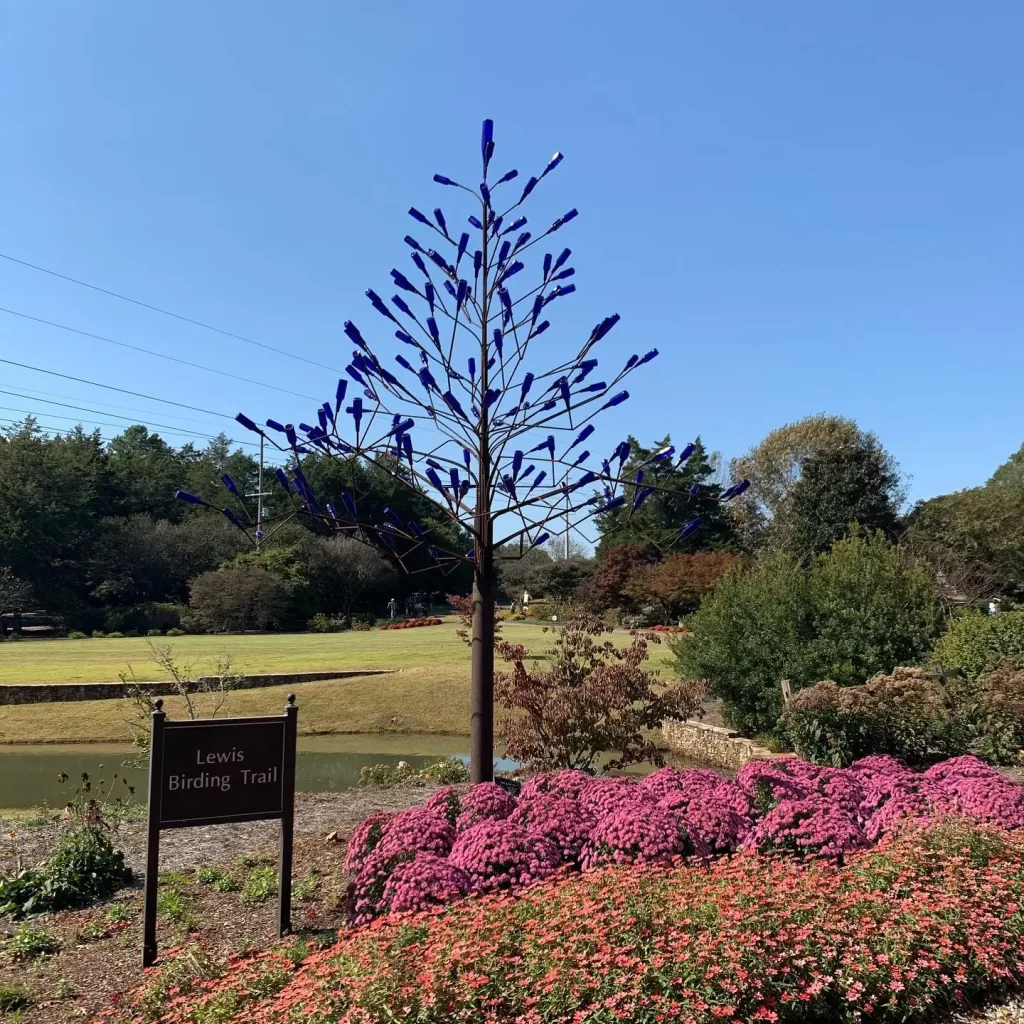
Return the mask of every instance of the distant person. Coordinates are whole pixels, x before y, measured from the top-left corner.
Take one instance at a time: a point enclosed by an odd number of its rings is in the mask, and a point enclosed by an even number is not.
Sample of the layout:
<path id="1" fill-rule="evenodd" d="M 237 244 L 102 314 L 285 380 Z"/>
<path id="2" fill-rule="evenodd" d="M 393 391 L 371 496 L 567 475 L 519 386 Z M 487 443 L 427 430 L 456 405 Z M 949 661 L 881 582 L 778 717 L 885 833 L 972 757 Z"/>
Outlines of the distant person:
<path id="1" fill-rule="evenodd" d="M 389 601 L 387 606 L 390 618 L 392 619 L 396 618 L 398 608 L 398 604 L 395 598 L 393 596 Z"/>
<path id="2" fill-rule="evenodd" d="M 525 612 L 529 609 L 530 596 L 529 592 L 524 590 L 522 601 L 522 607 Z"/>
<path id="3" fill-rule="evenodd" d="M 514 615 L 516 613 L 517 603 L 515 599 L 513 598 L 510 603 L 510 615 Z"/>

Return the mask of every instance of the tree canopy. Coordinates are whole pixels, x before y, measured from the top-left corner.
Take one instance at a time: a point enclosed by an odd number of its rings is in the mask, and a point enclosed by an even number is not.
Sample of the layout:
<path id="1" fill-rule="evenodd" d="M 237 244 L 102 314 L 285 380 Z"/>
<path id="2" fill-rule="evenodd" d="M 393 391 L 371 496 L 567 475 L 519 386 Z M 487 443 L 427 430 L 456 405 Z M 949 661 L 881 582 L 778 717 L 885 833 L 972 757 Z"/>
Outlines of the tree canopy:
<path id="1" fill-rule="evenodd" d="M 632 511 L 633 490 L 627 487 L 625 504 L 597 518 L 597 525 L 600 536 L 597 551 L 599 559 L 609 548 L 625 543 L 636 544 L 656 552 L 731 549 L 738 543 L 730 511 L 719 501 L 723 488 L 715 481 L 716 471 L 700 438 L 696 439 L 692 453 L 681 466 L 672 460 L 651 462 L 653 455 L 672 444 L 668 435 L 650 448 L 643 447 L 633 436 L 629 438 L 631 453 L 625 468 L 625 477 L 633 477 L 642 466 L 645 474 L 643 485 L 657 488 L 639 509 Z M 679 539 L 680 530 L 686 523 L 701 518 L 700 528 L 685 538 Z"/>
<path id="2" fill-rule="evenodd" d="M 851 522 L 894 536 L 903 499 L 898 465 L 873 434 L 863 430 L 850 418 L 820 414 L 777 428 L 729 466 L 733 479 L 750 479 L 750 489 L 731 510 L 747 550 L 784 550 L 801 557 L 826 550 L 833 541 L 845 535 Z"/>

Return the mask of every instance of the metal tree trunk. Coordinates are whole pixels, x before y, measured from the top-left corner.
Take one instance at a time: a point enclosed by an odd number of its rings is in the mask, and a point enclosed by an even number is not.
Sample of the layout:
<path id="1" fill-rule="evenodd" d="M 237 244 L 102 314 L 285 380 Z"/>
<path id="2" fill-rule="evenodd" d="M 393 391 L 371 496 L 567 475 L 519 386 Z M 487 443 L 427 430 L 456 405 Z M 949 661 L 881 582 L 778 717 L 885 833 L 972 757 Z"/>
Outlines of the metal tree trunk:
<path id="1" fill-rule="evenodd" d="M 474 579 L 472 614 L 471 685 L 471 735 L 470 744 L 471 782 L 476 783 L 493 780 L 494 690 L 494 613 L 495 601 L 491 551 L 486 549 L 480 555 Z"/>

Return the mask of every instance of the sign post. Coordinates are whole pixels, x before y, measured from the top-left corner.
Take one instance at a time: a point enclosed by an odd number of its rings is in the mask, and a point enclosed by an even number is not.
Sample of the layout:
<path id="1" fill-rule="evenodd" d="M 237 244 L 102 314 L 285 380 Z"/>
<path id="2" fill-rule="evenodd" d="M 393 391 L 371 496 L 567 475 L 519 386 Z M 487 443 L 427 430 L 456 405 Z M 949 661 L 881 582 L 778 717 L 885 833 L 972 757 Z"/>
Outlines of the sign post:
<path id="1" fill-rule="evenodd" d="M 157 957 L 156 918 L 160 834 L 163 829 L 193 827 L 212 824 L 280 819 L 279 936 L 291 931 L 291 888 L 297 719 L 295 696 L 290 694 L 284 715 L 227 719 L 168 720 L 159 699 L 152 714 L 142 967 L 152 966 Z"/>

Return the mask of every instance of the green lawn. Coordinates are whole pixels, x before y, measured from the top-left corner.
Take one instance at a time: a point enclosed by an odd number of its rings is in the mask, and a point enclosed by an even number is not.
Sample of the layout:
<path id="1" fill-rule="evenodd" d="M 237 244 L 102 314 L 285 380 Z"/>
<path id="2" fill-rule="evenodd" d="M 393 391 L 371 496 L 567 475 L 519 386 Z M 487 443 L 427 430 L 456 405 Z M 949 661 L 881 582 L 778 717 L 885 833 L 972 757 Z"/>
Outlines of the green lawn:
<path id="1" fill-rule="evenodd" d="M 256 673 L 405 668 L 416 666 L 449 666 L 457 672 L 468 668 L 468 651 L 456 635 L 456 621 L 447 619 L 443 625 L 404 630 L 311 634 L 226 635 L 189 635 L 177 637 L 69 640 L 33 640 L 0 644 L 0 683 L 54 683 L 117 682 L 121 673 L 132 669 L 139 680 L 168 679 L 151 661 L 149 643 L 172 647 L 175 662 L 191 665 L 194 676 L 210 672 L 222 655 L 231 655 L 233 672 Z M 537 624 L 513 623 L 503 625 L 506 637 L 541 653 L 553 639 Z M 660 665 L 668 659 L 667 647 L 652 646 L 652 663 Z M 625 634 L 616 634 L 616 642 L 625 642 Z"/>
<path id="2" fill-rule="evenodd" d="M 296 692 L 300 706 L 300 731 L 304 734 L 389 732 L 458 735 L 469 732 L 469 652 L 455 634 L 456 625 L 453 619 L 440 626 L 397 631 L 247 636 L 188 636 L 156 639 L 156 643 L 171 645 L 178 664 L 192 662 L 194 676 L 209 671 L 223 653 L 231 654 L 235 671 L 253 673 L 297 671 L 388 669 L 394 674 L 321 681 L 233 692 L 219 714 L 252 715 L 279 713 L 290 690 Z M 0 644 L 0 683 L 35 682 L 114 682 L 130 663 L 138 679 L 154 680 L 162 677 L 150 660 L 147 639 L 119 639 L 26 641 Z M 124 741 L 133 709 L 124 699 L 27 705 L 0 706 L 0 742 Z M 504 625 L 505 636 L 541 654 L 553 640 L 536 624 L 514 623 Z M 651 645 L 651 664 L 667 675 L 669 653 L 665 645 Z M 174 718 L 182 713 L 172 698 L 166 708 Z M 619 644 L 629 640 L 623 633 L 614 635 Z"/>

